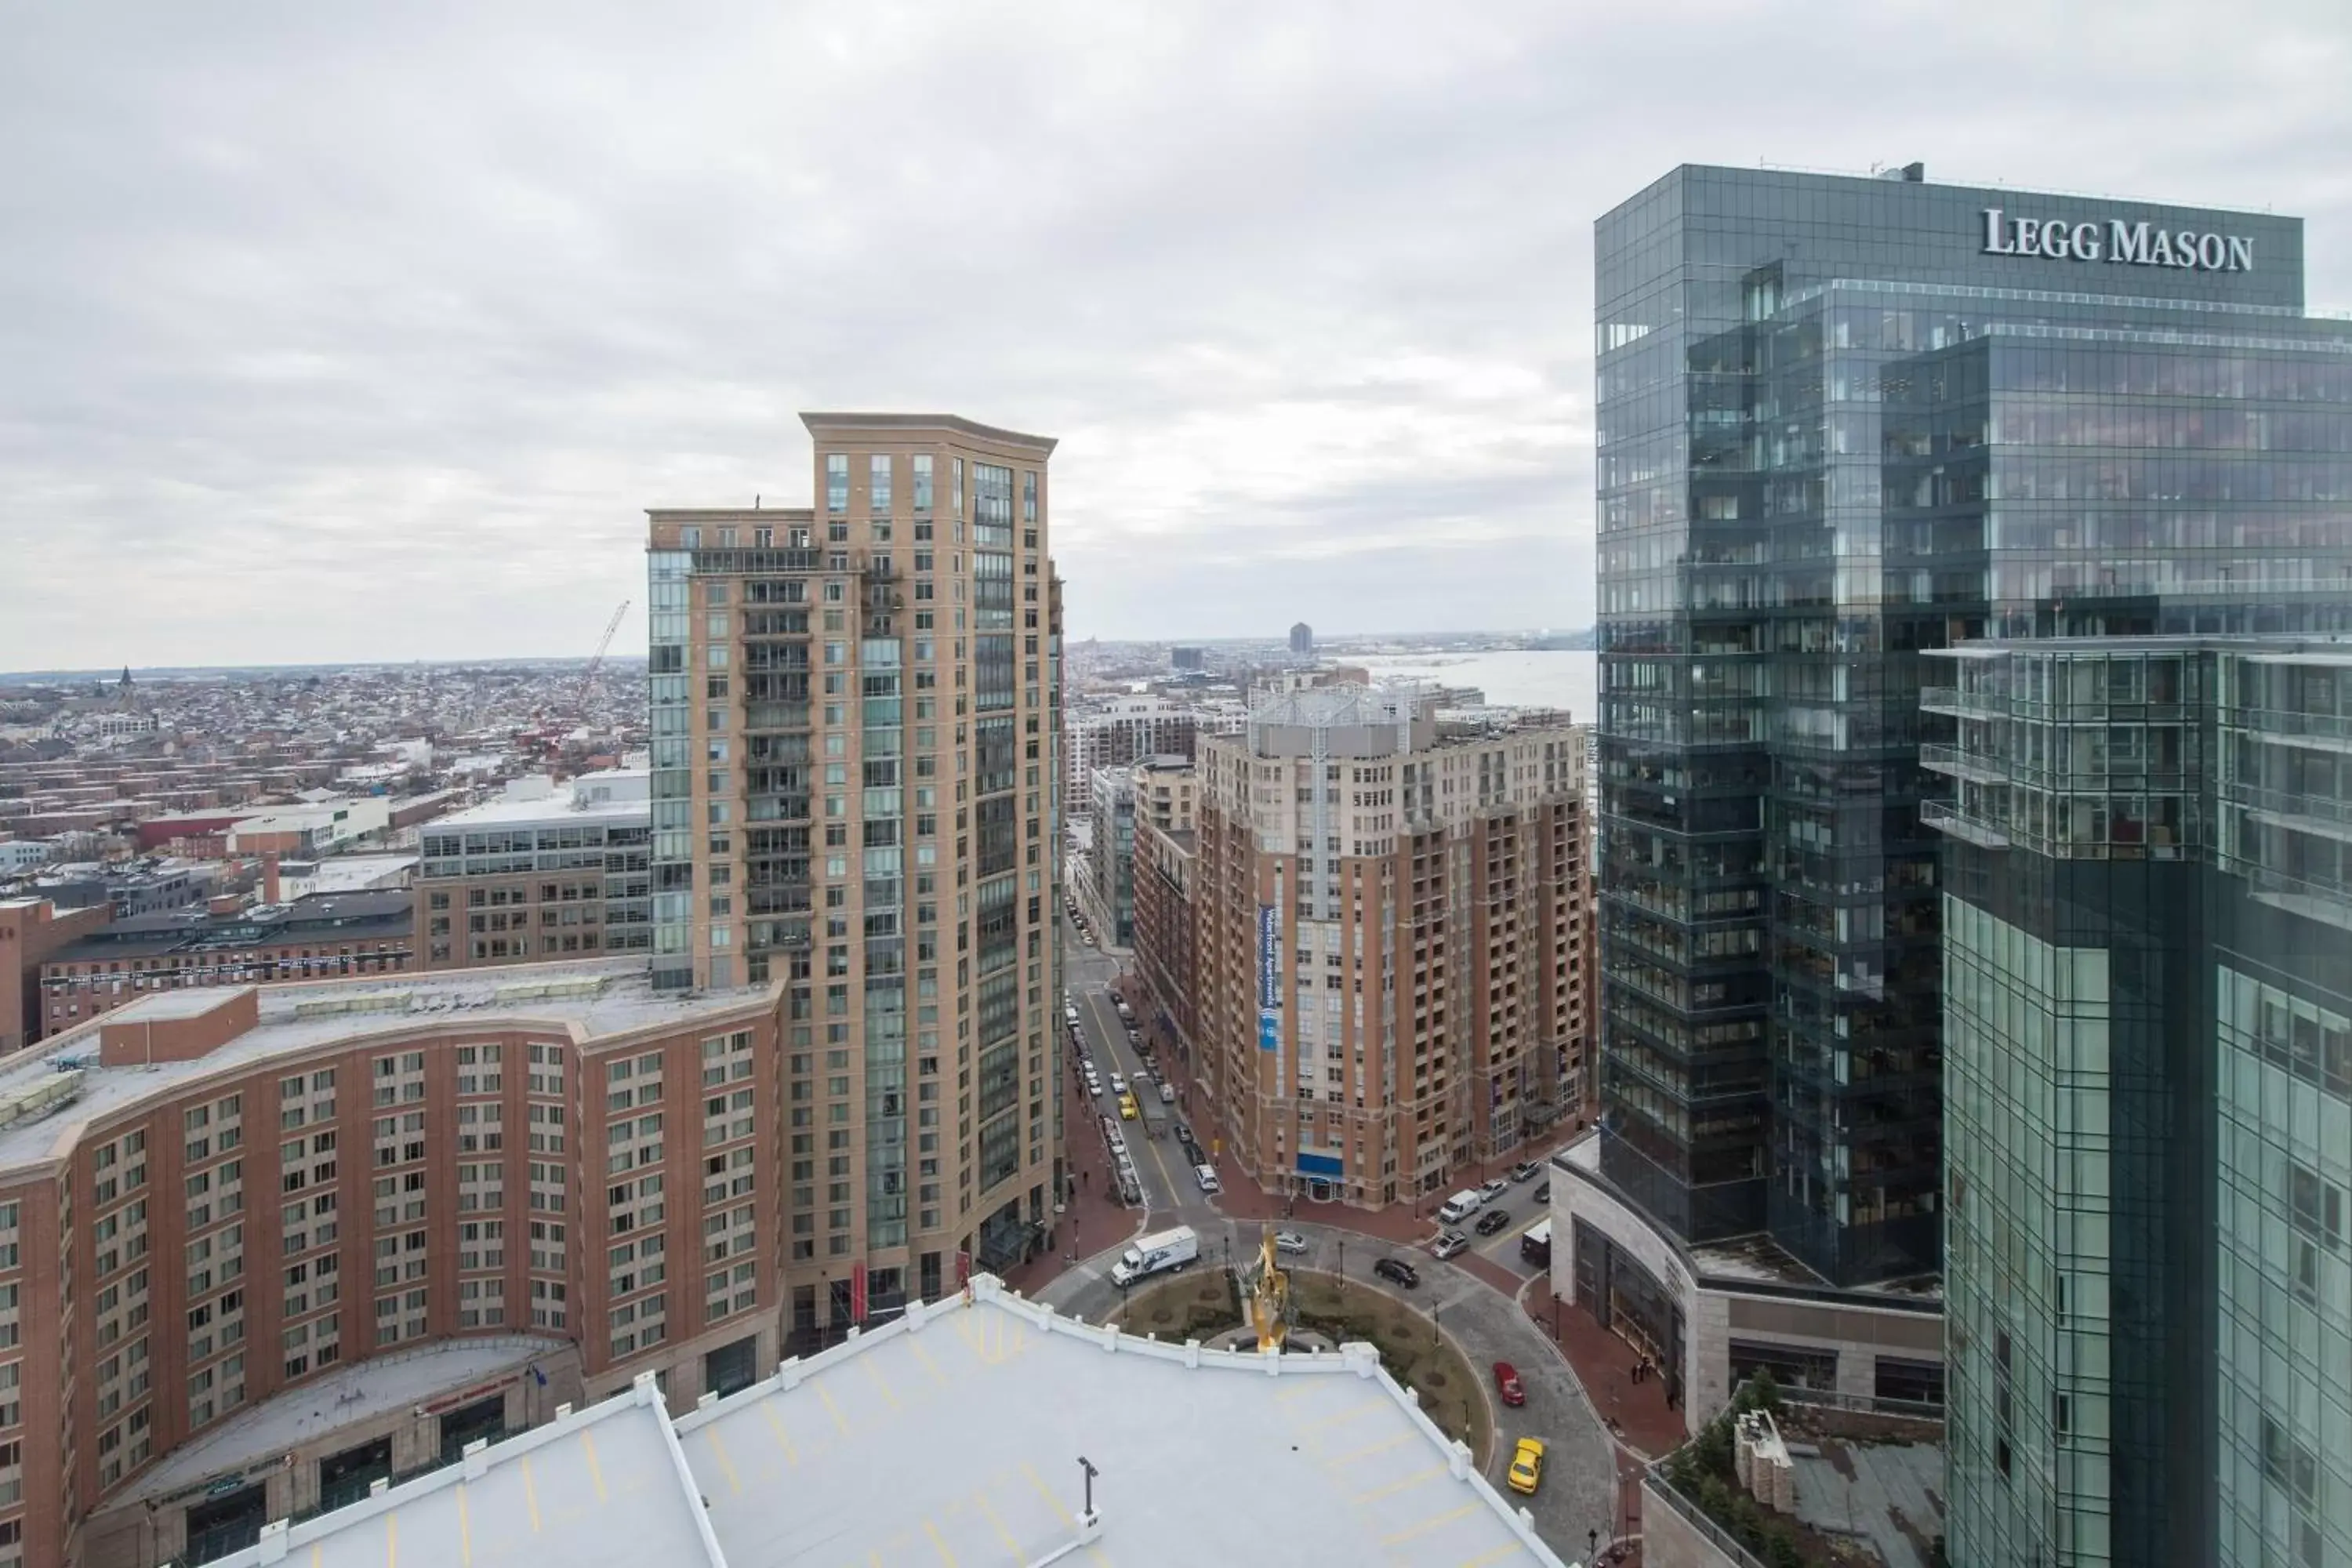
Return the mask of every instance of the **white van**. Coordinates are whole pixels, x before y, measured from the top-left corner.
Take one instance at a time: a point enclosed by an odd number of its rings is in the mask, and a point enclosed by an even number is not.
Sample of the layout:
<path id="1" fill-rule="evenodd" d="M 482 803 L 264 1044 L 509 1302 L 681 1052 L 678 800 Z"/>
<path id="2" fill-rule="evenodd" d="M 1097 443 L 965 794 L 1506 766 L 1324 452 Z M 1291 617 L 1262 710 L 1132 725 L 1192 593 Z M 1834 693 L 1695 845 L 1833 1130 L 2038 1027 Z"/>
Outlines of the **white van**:
<path id="1" fill-rule="evenodd" d="M 1196 1181 L 1202 1192 L 1206 1194 L 1218 1194 L 1221 1191 L 1221 1184 L 1214 1169 L 1212 1165 L 1204 1163 L 1195 1167 Z"/>
<path id="2" fill-rule="evenodd" d="M 1457 1224 L 1467 1218 L 1482 1206 L 1484 1200 L 1481 1194 L 1473 1188 L 1454 1194 L 1437 1211 L 1437 1217 L 1442 1223 L 1449 1225 Z"/>
<path id="3" fill-rule="evenodd" d="M 1163 1081 L 1159 1084 L 1159 1097 L 1162 1105 L 1172 1105 L 1176 1103 L 1177 1096 L 1174 1087 L 1171 1083 Z"/>

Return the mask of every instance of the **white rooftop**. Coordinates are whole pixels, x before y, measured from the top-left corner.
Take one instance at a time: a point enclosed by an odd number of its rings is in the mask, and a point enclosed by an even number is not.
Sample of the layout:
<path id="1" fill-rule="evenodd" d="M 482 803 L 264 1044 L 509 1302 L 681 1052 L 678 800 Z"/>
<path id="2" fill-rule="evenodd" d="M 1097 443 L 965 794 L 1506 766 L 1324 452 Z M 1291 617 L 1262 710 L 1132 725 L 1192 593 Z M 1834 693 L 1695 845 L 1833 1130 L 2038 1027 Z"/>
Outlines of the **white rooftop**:
<path id="1" fill-rule="evenodd" d="M 598 820 L 650 820 L 649 773 L 644 770 L 613 770 L 579 776 L 543 793 L 526 790 L 433 819 L 421 826 L 423 832 L 436 833 L 488 826 L 555 825 L 592 818 Z"/>
<path id="2" fill-rule="evenodd" d="M 215 1561 L 230 1568 L 280 1562 L 315 1568 L 380 1568 L 393 1563 L 467 1564 L 471 1568 L 726 1568 L 649 1373 L 627 1392 L 346 1507 L 293 1525 L 271 1523 L 258 1545 Z"/>
<path id="3" fill-rule="evenodd" d="M 747 986 L 723 991 L 654 992 L 643 956 L 519 965 L 433 973 L 407 973 L 257 987 L 260 1023 L 203 1058 L 140 1067 L 101 1067 L 97 1062 L 100 1029 L 106 1025 L 204 1011 L 236 994 L 233 986 L 161 991 L 0 1061 L 0 1096 L 48 1080 L 64 1067 L 81 1067 L 80 1094 L 47 1115 L 0 1128 L 0 1167 L 47 1158 L 70 1143 L 83 1125 L 177 1082 L 321 1044 L 419 1026 L 444 1018 L 471 1028 L 540 1024 L 571 1027 L 589 1039 L 745 1008 L 768 995 L 771 988 Z"/>
<path id="4" fill-rule="evenodd" d="M 1102 1533 L 1071 1561 L 1130 1568 L 1192 1568 L 1201 1563 L 1559 1564 L 1560 1561 L 1381 1370 L 1370 1345 L 1320 1356 L 1268 1357 L 1158 1343 L 1063 1318 L 981 1277 L 970 1305 L 951 1297 L 679 1420 L 677 1434 L 730 1568 L 797 1568 L 877 1561 L 1033 1564 L 1078 1540 L 1082 1455 L 1100 1471 L 1092 1489 Z"/>
<path id="5" fill-rule="evenodd" d="M 277 1560 L 329 1568 L 401 1562 L 595 1568 L 617 1563 L 756 1568 L 908 1563 L 1025 1565 L 1057 1560 L 1121 1568 L 1197 1568 L 1197 1564 L 1446 1564 L 1454 1568 L 1562 1567 L 1560 1559 L 1384 1373 L 1369 1344 L 1326 1355 L 1270 1357 L 1155 1342 L 1061 1317 L 978 1276 L 971 1298 L 911 1306 L 905 1317 L 676 1420 L 664 1419 L 650 1373 L 622 1396 L 479 1451 L 466 1461 L 290 1528 L 272 1524 L 258 1548 L 221 1560 L 235 1568 Z M 1095 1465 L 1093 1526 L 1082 1522 L 1081 1456 Z"/>

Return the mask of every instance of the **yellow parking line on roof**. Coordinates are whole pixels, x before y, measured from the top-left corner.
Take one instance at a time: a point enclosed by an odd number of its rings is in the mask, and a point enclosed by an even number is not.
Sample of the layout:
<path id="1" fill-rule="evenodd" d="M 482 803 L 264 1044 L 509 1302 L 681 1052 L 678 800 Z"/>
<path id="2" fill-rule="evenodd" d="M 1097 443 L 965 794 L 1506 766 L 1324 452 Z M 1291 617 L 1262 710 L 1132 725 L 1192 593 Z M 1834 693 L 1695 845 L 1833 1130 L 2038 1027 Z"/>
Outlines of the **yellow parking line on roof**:
<path id="1" fill-rule="evenodd" d="M 596 1454 L 592 1434 L 583 1428 L 581 1434 L 582 1442 L 586 1457 L 592 1480 L 600 1503 L 608 1501 L 608 1492 Z"/>
<path id="2" fill-rule="evenodd" d="M 1030 1462 L 1024 1461 L 1020 1467 L 1023 1472 L 1066 1528 L 1075 1528 L 1076 1521 L 1065 1505 L 1047 1485 Z"/>
<path id="3" fill-rule="evenodd" d="M 1454 1510 L 1429 1517 L 1415 1524 L 1384 1538 L 1383 1544 L 1393 1545 L 1426 1533 L 1454 1521 L 1479 1511 L 1486 1506 L 1482 1502 L 1473 1501 Z"/>
<path id="4" fill-rule="evenodd" d="M 1357 1494 L 1352 1500 L 1360 1504 L 1372 1501 L 1407 1490 L 1449 1473 L 1449 1467 L 1443 1463 L 1367 1491 Z"/>
<path id="5" fill-rule="evenodd" d="M 900 1406 L 901 1402 L 876 1364 L 873 1357 L 867 1355 L 859 1362 L 888 1405 L 895 1409 Z"/>
<path id="6" fill-rule="evenodd" d="M 518 1458 L 524 1484 L 524 1491 L 531 1531 L 538 1534 L 541 1526 L 533 1475 L 529 1458 L 526 1455 Z"/>
<path id="7" fill-rule="evenodd" d="M 718 1425 L 714 1423 L 704 1428 L 709 1445 L 727 1480 L 731 1494 L 740 1495 L 742 1490 L 735 1468 L 719 1435 Z"/>
<path id="8" fill-rule="evenodd" d="M 387 1528 L 386 1545 L 386 1568 L 397 1568 L 398 1547 L 397 1542 L 397 1522 L 398 1513 L 396 1509 L 386 1513 L 385 1520 Z"/>
<path id="9" fill-rule="evenodd" d="M 460 1535 L 461 1563 L 470 1565 L 471 1561 L 469 1506 L 466 1483 L 460 1481 L 456 1489 L 457 1513 Z"/>
<path id="10" fill-rule="evenodd" d="M 772 1401 L 764 1400 L 759 1404 L 774 1440 L 784 1454 L 789 1466 L 797 1467 L 800 1461 L 798 1451 Z"/>
<path id="11" fill-rule="evenodd" d="M 923 1529 L 946 1568 L 957 1568 L 958 1560 L 948 1546 L 944 1539 L 932 1522 L 927 1519 L 923 1521 Z"/>
<path id="12" fill-rule="evenodd" d="M 1019 1543 L 992 1504 L 986 1493 L 983 1489 L 976 1495 L 979 1509 L 992 1526 L 1013 1563 L 1020 1563 L 1025 1561 Z"/>
<path id="13" fill-rule="evenodd" d="M 1523 1549 L 1518 1542 L 1514 1541 L 1506 1542 L 1459 1564 L 1455 1568 L 1486 1568 L 1519 1554 Z"/>
<path id="14" fill-rule="evenodd" d="M 908 1342 L 915 1357 L 932 1379 L 943 1385 L 950 1384 L 950 1380 L 939 1366 L 927 1349 L 919 1342 L 910 1339 Z"/>
<path id="15" fill-rule="evenodd" d="M 1325 1462 L 1328 1468 L 1334 1470 L 1360 1459 L 1395 1448 L 1413 1439 L 1415 1434 L 1408 1431 Z"/>
<path id="16" fill-rule="evenodd" d="M 815 1386 L 821 1401 L 831 1415 L 840 1431 L 845 1435 L 850 1428 L 845 1414 L 827 1390 L 820 1381 Z"/>
<path id="17" fill-rule="evenodd" d="M 1299 1433 L 1312 1432 L 1345 1424 L 1374 1410 L 1393 1403 L 1385 1394 L 1371 1396 L 1340 1411 L 1321 1416 L 1297 1428 Z"/>

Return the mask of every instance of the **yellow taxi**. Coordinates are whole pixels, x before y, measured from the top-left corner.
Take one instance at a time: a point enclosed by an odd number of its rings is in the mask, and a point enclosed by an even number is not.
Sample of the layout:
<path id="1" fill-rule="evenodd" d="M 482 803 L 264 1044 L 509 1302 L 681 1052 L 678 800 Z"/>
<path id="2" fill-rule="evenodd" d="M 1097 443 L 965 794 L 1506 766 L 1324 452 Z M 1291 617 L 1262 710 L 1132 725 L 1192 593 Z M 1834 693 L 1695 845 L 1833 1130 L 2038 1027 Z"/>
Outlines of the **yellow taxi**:
<path id="1" fill-rule="evenodd" d="M 1524 1436 L 1517 1441 L 1507 1476 L 1507 1483 L 1512 1489 L 1522 1494 L 1534 1494 L 1538 1489 L 1547 1447 L 1540 1439 Z"/>
<path id="2" fill-rule="evenodd" d="M 1119 1113 L 1122 1119 L 1130 1121 L 1139 1119 L 1139 1111 L 1138 1103 L 1132 1093 L 1122 1094 L 1119 1100 Z"/>

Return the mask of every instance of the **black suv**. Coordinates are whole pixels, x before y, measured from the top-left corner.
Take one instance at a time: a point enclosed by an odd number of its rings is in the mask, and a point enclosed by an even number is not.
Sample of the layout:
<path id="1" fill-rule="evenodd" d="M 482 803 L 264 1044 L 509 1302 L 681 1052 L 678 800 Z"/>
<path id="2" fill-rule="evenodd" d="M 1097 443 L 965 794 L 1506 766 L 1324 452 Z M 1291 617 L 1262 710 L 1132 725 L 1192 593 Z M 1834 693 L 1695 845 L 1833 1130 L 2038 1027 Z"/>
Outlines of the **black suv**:
<path id="1" fill-rule="evenodd" d="M 1411 1265 L 1393 1258 L 1384 1258 L 1374 1263 L 1373 1271 L 1377 1277 L 1390 1280 L 1407 1289 L 1418 1287 L 1419 1279 L 1417 1272 Z"/>
<path id="2" fill-rule="evenodd" d="M 1475 1228 L 1478 1235 L 1484 1237 L 1495 1235 L 1506 1228 L 1511 1221 L 1509 1212 L 1499 1208 L 1486 1210 L 1476 1222 Z"/>

